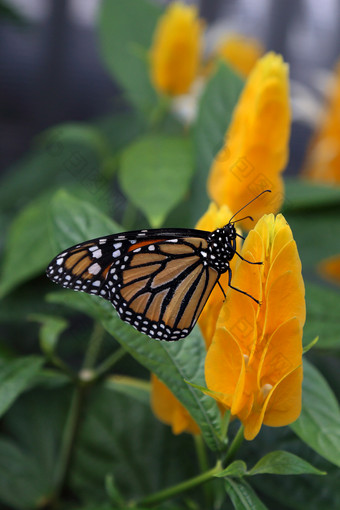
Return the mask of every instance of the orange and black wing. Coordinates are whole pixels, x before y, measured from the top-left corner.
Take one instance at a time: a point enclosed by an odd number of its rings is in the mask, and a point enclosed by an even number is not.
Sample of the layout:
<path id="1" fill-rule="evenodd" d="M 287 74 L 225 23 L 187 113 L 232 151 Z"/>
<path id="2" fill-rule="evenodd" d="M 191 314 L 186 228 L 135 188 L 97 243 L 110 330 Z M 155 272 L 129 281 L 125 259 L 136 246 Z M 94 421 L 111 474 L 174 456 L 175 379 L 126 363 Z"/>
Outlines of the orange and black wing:
<path id="1" fill-rule="evenodd" d="M 101 238 L 73 247 L 57 256 L 48 267 L 47 275 L 55 282 L 72 289 L 99 295 L 112 302 L 121 319 L 152 338 L 164 340 L 177 340 L 188 335 L 194 326 L 211 292 L 219 277 L 219 273 L 207 264 L 203 255 L 207 247 L 207 242 L 203 231 L 189 231 L 182 229 L 175 231 L 165 229 L 158 231 L 142 231 Z"/>

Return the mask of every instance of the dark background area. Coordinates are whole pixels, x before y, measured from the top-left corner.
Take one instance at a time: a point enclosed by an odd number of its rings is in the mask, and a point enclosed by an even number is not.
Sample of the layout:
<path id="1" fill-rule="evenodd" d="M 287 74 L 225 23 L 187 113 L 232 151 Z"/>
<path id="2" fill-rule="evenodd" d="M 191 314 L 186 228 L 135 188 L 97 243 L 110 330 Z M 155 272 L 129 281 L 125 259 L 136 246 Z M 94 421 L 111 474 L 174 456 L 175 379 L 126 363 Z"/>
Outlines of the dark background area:
<path id="1" fill-rule="evenodd" d="M 108 75 L 100 61 L 96 28 L 96 12 L 101 0 L 7 0 L 0 2 L 0 170 L 4 171 L 29 149 L 35 135 L 50 126 L 64 121 L 84 121 L 110 113 L 121 106 L 122 100 L 117 86 Z M 340 38 L 340 2 L 333 0 L 246 0 L 199 0 L 200 13 L 208 22 L 207 46 L 209 51 L 209 42 L 223 32 L 234 31 L 259 38 L 266 48 L 280 52 L 289 63 L 293 79 L 319 90 L 324 85 L 325 71 L 331 69 L 339 54 Z M 288 173 L 296 173 L 300 166 L 312 128 L 296 121 L 293 125 L 291 156 Z"/>

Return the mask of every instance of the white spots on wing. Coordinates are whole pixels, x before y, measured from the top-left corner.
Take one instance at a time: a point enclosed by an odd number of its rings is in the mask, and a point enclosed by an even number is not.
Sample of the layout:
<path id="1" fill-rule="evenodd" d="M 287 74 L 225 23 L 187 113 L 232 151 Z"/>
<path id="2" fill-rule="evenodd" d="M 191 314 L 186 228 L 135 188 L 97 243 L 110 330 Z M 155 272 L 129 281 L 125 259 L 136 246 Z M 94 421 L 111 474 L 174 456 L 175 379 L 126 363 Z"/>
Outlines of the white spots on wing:
<path id="1" fill-rule="evenodd" d="M 92 253 L 93 257 L 98 258 L 102 257 L 102 250 L 100 249 L 98 249 Z"/>
<path id="2" fill-rule="evenodd" d="M 155 245 L 149 245 L 148 248 L 149 251 L 154 251 L 155 249 Z"/>
<path id="3" fill-rule="evenodd" d="M 99 287 L 101 285 L 101 281 L 99 280 L 97 280 L 93 282 L 92 285 L 92 286 L 97 287 Z"/>
<path id="4" fill-rule="evenodd" d="M 57 259 L 56 262 L 57 265 L 61 265 L 63 263 L 64 259 L 65 258 L 61 257 Z"/>
<path id="5" fill-rule="evenodd" d="M 121 255 L 121 251 L 118 249 L 116 249 L 112 254 L 113 257 L 116 258 L 120 256 Z"/>
<path id="6" fill-rule="evenodd" d="M 88 267 L 88 272 L 94 275 L 98 274 L 101 270 L 101 268 L 99 264 L 97 263 L 95 263 Z"/>
<path id="7" fill-rule="evenodd" d="M 120 247 L 121 249 L 122 243 L 120 242 L 118 243 L 114 243 L 113 247 L 118 250 Z"/>
<path id="8" fill-rule="evenodd" d="M 99 240 L 99 244 L 103 245 L 104 244 L 108 241 L 106 240 L 108 239 L 104 238 Z"/>

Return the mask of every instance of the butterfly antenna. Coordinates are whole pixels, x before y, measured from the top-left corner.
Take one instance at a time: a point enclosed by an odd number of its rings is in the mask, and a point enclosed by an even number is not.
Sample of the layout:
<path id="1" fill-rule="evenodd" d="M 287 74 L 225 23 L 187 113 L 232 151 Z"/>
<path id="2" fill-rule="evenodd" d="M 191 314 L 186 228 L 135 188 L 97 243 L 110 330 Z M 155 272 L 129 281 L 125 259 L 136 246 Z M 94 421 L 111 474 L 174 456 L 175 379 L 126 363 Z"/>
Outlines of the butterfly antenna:
<path id="1" fill-rule="evenodd" d="M 260 193 L 237 211 L 230 219 L 229 222 L 230 223 L 233 218 L 241 211 L 247 207 L 253 202 L 259 198 L 259 197 L 265 193 L 270 192 L 272 191 L 268 189 L 266 190 L 265 190 Z"/>
<path id="2" fill-rule="evenodd" d="M 246 219 L 251 219 L 249 220 L 254 221 L 253 217 L 251 216 L 247 216 L 245 217 L 244 217 L 240 219 L 235 220 L 233 223 L 234 223 L 245 220 Z"/>

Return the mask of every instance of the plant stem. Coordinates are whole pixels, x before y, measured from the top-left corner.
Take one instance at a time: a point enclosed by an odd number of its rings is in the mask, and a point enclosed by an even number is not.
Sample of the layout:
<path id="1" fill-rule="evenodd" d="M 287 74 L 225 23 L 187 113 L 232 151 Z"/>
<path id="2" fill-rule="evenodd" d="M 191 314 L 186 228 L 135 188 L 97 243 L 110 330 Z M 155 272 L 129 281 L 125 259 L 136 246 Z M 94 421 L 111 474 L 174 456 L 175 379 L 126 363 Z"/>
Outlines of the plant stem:
<path id="1" fill-rule="evenodd" d="M 142 499 L 137 502 L 138 506 L 153 506 L 163 501 L 171 498 L 181 493 L 197 486 L 212 479 L 215 475 L 222 471 L 222 465 L 220 461 L 218 461 L 214 468 L 203 473 L 197 476 L 166 489 L 162 490 Z"/>
<path id="2" fill-rule="evenodd" d="M 197 455 L 201 473 L 208 471 L 208 461 L 206 449 L 205 444 L 203 440 L 201 435 L 196 435 L 194 436 L 196 451 Z M 212 508 L 212 499 L 211 484 L 210 483 L 203 485 L 203 489 L 205 498 L 205 504 L 206 508 Z"/>
<path id="3" fill-rule="evenodd" d="M 96 368 L 95 371 L 95 377 L 96 379 L 100 376 L 102 375 L 119 361 L 126 353 L 125 349 L 121 348 L 119 348 Z"/>
<path id="4" fill-rule="evenodd" d="M 101 345 L 105 331 L 103 327 L 99 322 L 95 322 L 91 336 L 89 342 L 85 355 L 82 370 L 88 370 L 92 368 L 95 363 L 98 356 Z"/>
<path id="5" fill-rule="evenodd" d="M 77 432 L 85 387 L 78 383 L 74 390 L 65 427 L 63 433 L 61 449 L 58 465 L 56 471 L 56 478 L 54 498 L 53 499 L 55 503 L 57 502 L 63 489 L 64 484 L 66 479 L 69 467 L 73 449 L 75 437 Z"/>
<path id="6" fill-rule="evenodd" d="M 232 442 L 227 452 L 224 463 L 227 465 L 234 459 L 236 453 L 240 447 L 244 439 L 244 434 L 243 436 L 244 429 L 243 425 L 240 425 L 239 429 Z"/>

